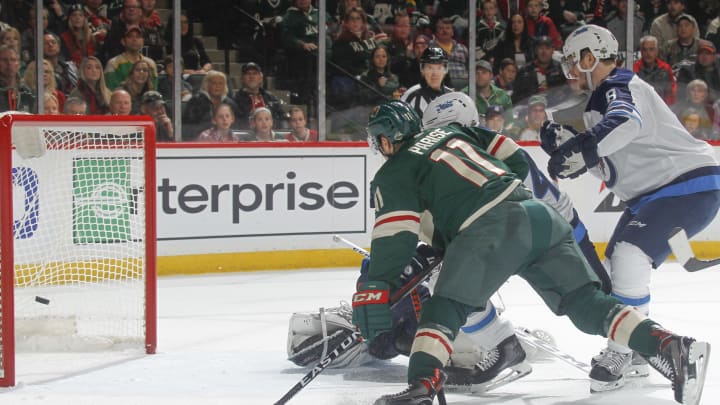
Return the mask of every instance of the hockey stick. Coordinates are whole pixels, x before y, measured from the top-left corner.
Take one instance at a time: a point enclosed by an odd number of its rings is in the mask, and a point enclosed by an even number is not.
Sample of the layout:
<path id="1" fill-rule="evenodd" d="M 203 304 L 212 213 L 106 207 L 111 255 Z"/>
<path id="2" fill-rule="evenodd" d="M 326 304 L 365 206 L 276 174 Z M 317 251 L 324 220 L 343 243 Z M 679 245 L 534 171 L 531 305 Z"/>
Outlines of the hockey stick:
<path id="1" fill-rule="evenodd" d="M 359 331 L 345 331 L 345 337 L 339 345 L 317 364 L 279 400 L 274 405 L 281 405 L 285 404 L 316 377 L 343 353 L 361 342 L 361 335 Z M 442 260 L 439 260 L 423 272 L 419 273 L 412 278 L 401 288 L 394 292 L 390 300 L 390 308 L 393 308 L 414 290 L 417 286 L 428 278 L 441 267 Z M 444 405 L 444 394 L 438 393 L 438 398 L 441 404 Z"/>
<path id="2" fill-rule="evenodd" d="M 354 251 L 366 257 L 370 257 L 370 253 L 366 250 L 350 241 L 338 235 L 333 235 L 333 239 L 335 242 L 342 243 L 346 245 L 352 249 Z"/>
<path id="3" fill-rule="evenodd" d="M 676 256 L 678 263 L 680 263 L 687 272 L 694 272 L 718 265 L 720 265 L 720 258 L 707 260 L 697 259 L 693 252 L 687 235 L 684 229 L 679 227 L 675 227 L 668 238 L 668 242 L 674 255 Z"/>
<path id="4" fill-rule="evenodd" d="M 521 341 L 558 359 L 586 373 L 590 373 L 590 365 L 587 364 L 577 359 L 571 355 L 556 348 L 544 340 L 537 337 L 528 329 L 520 327 L 516 327 L 515 332 L 521 340 Z"/>

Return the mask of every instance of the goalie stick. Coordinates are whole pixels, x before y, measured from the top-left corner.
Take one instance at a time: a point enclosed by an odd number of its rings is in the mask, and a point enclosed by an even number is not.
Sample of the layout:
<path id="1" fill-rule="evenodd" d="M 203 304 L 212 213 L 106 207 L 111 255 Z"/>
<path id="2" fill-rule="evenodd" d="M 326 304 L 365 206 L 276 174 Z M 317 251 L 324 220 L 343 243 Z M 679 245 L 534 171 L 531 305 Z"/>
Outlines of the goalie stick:
<path id="1" fill-rule="evenodd" d="M 705 260 L 697 259 L 692 250 L 687 234 L 683 228 L 675 227 L 668 238 L 668 243 L 677 260 L 687 272 L 694 272 L 718 265 L 720 265 L 720 258 Z"/>
<path id="2" fill-rule="evenodd" d="M 279 400 L 274 405 L 281 405 L 285 404 L 316 377 L 343 353 L 361 342 L 361 333 L 358 331 L 344 331 L 345 337 L 338 346 L 323 358 L 297 383 Z M 435 272 L 440 269 L 443 260 L 437 260 L 433 265 L 424 271 L 416 275 L 411 279 L 401 288 L 394 292 L 390 300 L 390 307 L 392 308 L 407 296 L 421 283 L 426 280 Z M 438 400 L 441 405 L 446 405 L 444 394 L 442 390 L 438 394 Z M 362 251 L 363 249 L 358 247 Z"/>

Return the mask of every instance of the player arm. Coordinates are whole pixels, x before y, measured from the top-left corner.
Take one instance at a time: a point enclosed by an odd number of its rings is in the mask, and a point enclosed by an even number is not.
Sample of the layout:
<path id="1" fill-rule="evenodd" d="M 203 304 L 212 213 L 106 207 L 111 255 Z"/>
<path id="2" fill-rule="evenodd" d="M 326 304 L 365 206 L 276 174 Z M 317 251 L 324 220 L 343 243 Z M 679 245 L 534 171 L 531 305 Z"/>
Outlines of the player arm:
<path id="1" fill-rule="evenodd" d="M 606 111 L 602 119 L 588 131 L 592 143 L 596 145 L 597 156 L 607 156 L 621 149 L 634 140 L 638 135 L 642 127 L 643 120 L 640 112 L 637 107 L 631 94 L 627 87 L 617 87 L 611 89 L 606 92 L 607 106 Z"/>
<path id="2" fill-rule="evenodd" d="M 510 138 L 490 130 L 479 127 L 463 127 L 462 130 L 473 138 L 480 147 L 486 150 L 489 154 L 505 163 L 511 171 L 517 175 L 520 179 L 526 179 L 529 169 L 525 154 L 518 144 L 517 144 Z"/>
<path id="3" fill-rule="evenodd" d="M 422 210 L 418 201 L 413 201 L 412 195 L 417 194 L 396 185 L 385 187 L 374 184 L 374 193 L 376 208 L 376 218 L 372 234 L 370 267 L 368 273 L 368 279 L 384 281 L 396 288 L 400 286 L 400 276 L 403 270 L 415 253 L 420 231 L 420 221 Z"/>

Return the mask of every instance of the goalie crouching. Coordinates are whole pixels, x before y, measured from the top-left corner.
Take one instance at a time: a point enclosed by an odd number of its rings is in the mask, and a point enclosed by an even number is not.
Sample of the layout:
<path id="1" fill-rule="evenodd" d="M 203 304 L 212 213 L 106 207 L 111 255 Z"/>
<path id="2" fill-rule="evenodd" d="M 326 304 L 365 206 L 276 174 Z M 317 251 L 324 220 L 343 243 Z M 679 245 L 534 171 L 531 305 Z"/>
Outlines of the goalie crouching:
<path id="1" fill-rule="evenodd" d="M 472 314 L 454 342 L 454 350 L 447 367 L 448 379 L 445 384 L 447 388 L 477 393 L 484 392 L 516 380 L 530 373 L 532 369 L 528 363 L 526 350 L 531 354 L 535 353 L 533 347 L 523 347 L 514 333 L 514 328 L 510 322 L 498 316 L 498 311 L 489 301 L 486 310 Z M 338 346 L 345 337 L 344 332 L 355 330 L 352 320 L 352 309 L 348 303 L 342 301 L 340 306 L 332 308 L 322 308 L 317 312 L 294 313 L 290 320 L 287 344 L 288 359 L 300 367 L 312 367 Z M 388 360 L 400 355 L 409 356 L 418 325 L 422 305 L 430 298 L 433 279 L 419 285 L 393 309 L 392 329 L 378 336 L 369 343 L 365 341 L 344 352 L 330 364 L 329 368 L 345 368 L 358 367 L 379 360 Z M 435 265 L 442 257 L 429 245 L 419 244 L 415 255 L 403 272 L 402 279 L 404 284 L 416 275 Z M 363 259 L 358 284 L 367 281 L 369 260 Z"/>

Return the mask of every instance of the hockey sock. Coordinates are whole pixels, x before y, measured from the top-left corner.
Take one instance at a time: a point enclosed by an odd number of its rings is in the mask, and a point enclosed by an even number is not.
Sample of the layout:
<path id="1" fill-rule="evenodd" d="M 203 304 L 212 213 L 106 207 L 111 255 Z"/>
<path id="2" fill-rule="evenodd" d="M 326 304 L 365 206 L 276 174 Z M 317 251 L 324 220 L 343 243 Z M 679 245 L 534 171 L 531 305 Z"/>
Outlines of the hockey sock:
<path id="1" fill-rule="evenodd" d="M 445 327 L 435 324 L 428 324 L 418 329 L 412 346 L 408 371 L 408 383 L 411 383 L 421 378 L 425 377 L 432 376 L 436 369 L 441 368 L 447 363 L 452 352 L 452 340 L 448 337 L 451 333 Z"/>

